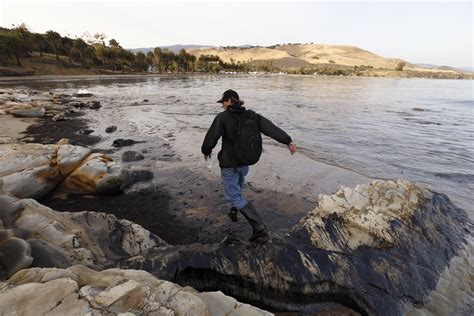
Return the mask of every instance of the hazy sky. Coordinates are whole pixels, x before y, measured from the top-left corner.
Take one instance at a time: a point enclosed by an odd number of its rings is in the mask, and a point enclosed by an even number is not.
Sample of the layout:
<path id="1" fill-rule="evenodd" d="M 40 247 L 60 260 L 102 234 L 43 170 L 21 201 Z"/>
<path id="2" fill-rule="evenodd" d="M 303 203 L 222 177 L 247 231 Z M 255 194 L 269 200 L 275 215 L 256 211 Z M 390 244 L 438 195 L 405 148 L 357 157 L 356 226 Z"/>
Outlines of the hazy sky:
<path id="1" fill-rule="evenodd" d="M 238 45 L 267 45 L 292 42 L 354 45 L 369 50 L 385 57 L 399 57 L 411 62 L 466 67 L 473 67 L 473 6 L 471 1 L 417 2 L 359 1 L 333 2 L 311 1 L 296 2 L 280 1 L 251 2 L 247 1 L 178 1 L 171 2 L 143 1 L 20 1 L 0 0 L 0 25 L 4 27 L 24 23 L 34 32 L 44 32 L 51 29 L 72 37 L 81 35 L 85 32 L 93 33 L 102 32 L 110 38 L 115 38 L 125 48 L 150 47 L 175 44 Z"/>

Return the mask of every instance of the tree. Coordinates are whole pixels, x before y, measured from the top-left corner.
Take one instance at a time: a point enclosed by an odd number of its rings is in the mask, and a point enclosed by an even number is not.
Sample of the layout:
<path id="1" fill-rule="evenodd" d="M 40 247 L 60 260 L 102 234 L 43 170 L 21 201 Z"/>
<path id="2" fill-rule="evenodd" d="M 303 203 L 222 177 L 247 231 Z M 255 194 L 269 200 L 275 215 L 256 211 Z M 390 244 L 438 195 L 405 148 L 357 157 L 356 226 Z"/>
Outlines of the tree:
<path id="1" fill-rule="evenodd" d="M 85 65 L 86 51 L 88 47 L 84 40 L 81 38 L 76 38 L 76 40 L 74 42 L 74 47 L 78 50 L 80 57 L 81 64 L 84 66 Z"/>
<path id="2" fill-rule="evenodd" d="M 136 53 L 135 60 L 135 68 L 139 71 L 145 71 L 147 70 L 146 57 L 144 53 L 140 51 Z"/>
<path id="3" fill-rule="evenodd" d="M 4 61 L 6 66 L 5 61 L 14 57 L 15 56 L 16 58 L 15 49 L 15 42 L 13 34 L 9 32 L 7 33 L 0 34 L 0 55 L 0 59 Z M 19 66 L 21 66 L 21 62 L 20 62 L 19 58 L 17 58 L 17 62 Z"/>
<path id="4" fill-rule="evenodd" d="M 32 39 L 33 43 L 36 48 L 40 53 L 40 56 L 43 57 L 43 53 L 46 49 L 47 45 L 47 42 L 45 37 L 43 34 L 33 33 L 32 35 Z"/>
<path id="5" fill-rule="evenodd" d="M 61 38 L 61 45 L 64 50 L 65 50 L 68 57 L 68 60 L 69 64 L 72 64 L 72 57 L 73 53 L 74 43 L 72 39 L 66 36 L 67 37 Z"/>
<path id="6" fill-rule="evenodd" d="M 403 71 L 403 70 L 406 65 L 406 63 L 402 61 L 398 63 L 395 69 L 397 71 Z"/>
<path id="7" fill-rule="evenodd" d="M 58 49 L 59 49 L 61 38 L 60 34 L 54 31 L 51 30 L 46 32 L 46 39 L 48 42 L 53 48 L 54 52 L 56 56 L 56 60 L 59 61 Z"/>
<path id="8" fill-rule="evenodd" d="M 146 68 L 148 68 L 154 65 L 154 61 L 155 57 L 153 51 L 152 53 L 151 51 L 146 54 L 146 63 L 148 67 Z"/>
<path id="9" fill-rule="evenodd" d="M 162 52 L 161 48 L 157 47 L 154 50 L 154 54 L 155 58 L 154 59 L 154 63 L 160 73 L 162 72 Z"/>

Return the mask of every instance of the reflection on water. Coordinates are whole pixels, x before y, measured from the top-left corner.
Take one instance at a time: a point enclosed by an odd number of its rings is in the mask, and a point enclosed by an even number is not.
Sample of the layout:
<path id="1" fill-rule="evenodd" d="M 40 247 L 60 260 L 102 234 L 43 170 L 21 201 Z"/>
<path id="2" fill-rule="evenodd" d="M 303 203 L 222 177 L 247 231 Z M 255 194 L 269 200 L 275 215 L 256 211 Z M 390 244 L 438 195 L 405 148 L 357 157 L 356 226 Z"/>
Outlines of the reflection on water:
<path id="1" fill-rule="evenodd" d="M 197 76 L 163 77 L 149 77 L 85 80 L 17 82 L 13 84 L 42 89 L 71 89 L 86 88 L 106 98 L 105 108 L 129 107 L 133 103 L 148 99 L 147 110 L 136 106 L 135 123 L 142 119 L 146 126 L 159 125 L 164 120 L 173 118 L 191 125 L 200 131 L 208 127 L 215 114 L 221 110 L 215 103 L 224 90 L 231 88 L 237 90 L 247 106 L 266 116 L 286 130 L 300 146 L 310 151 L 312 158 L 341 166 L 371 177 L 384 179 L 403 178 L 420 182 L 429 185 L 438 191 L 447 193 L 462 207 L 472 211 L 474 182 L 474 136 L 473 132 L 474 108 L 472 81 L 411 79 L 281 76 L 223 76 L 201 75 Z M 129 109 L 127 114 L 132 116 L 134 109 Z"/>

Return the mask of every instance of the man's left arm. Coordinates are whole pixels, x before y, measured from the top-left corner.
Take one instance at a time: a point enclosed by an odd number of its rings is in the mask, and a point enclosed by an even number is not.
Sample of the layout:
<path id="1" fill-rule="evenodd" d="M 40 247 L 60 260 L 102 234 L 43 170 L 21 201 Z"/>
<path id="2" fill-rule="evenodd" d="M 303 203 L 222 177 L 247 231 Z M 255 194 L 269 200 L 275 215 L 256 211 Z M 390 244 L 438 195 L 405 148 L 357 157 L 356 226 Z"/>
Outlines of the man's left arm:
<path id="1" fill-rule="evenodd" d="M 262 115 L 258 114 L 260 130 L 264 135 L 268 136 L 281 143 L 287 145 L 292 155 L 297 151 L 296 145 L 288 134 L 280 128 L 275 125 L 269 120 Z"/>

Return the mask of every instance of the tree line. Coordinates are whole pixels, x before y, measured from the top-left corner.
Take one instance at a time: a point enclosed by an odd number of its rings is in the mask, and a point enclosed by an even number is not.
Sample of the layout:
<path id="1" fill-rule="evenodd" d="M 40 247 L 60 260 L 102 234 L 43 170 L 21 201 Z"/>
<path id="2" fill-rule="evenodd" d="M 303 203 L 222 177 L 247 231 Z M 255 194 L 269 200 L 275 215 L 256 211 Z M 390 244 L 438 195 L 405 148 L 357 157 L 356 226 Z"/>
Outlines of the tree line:
<path id="1" fill-rule="evenodd" d="M 245 71 L 245 65 L 240 63 L 225 63 L 217 55 L 201 55 L 197 57 L 181 49 L 177 54 L 165 48 L 156 47 L 154 51 L 134 53 L 122 47 L 117 40 L 111 39 L 106 43 L 106 36 L 101 33 L 74 38 L 62 36 L 57 32 L 50 30 L 43 34 L 31 32 L 24 23 L 11 29 L 5 28 L 0 28 L 0 64 L 7 66 L 9 62 L 13 61 L 22 68 L 22 59 L 29 58 L 35 53 L 42 57 L 46 54 L 52 55 L 58 63 L 64 63 L 62 56 L 66 57 L 66 64 L 73 65 L 79 65 L 85 68 L 97 68 L 125 72 L 135 72 L 152 71 L 162 73 L 195 72 Z"/>

